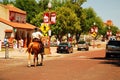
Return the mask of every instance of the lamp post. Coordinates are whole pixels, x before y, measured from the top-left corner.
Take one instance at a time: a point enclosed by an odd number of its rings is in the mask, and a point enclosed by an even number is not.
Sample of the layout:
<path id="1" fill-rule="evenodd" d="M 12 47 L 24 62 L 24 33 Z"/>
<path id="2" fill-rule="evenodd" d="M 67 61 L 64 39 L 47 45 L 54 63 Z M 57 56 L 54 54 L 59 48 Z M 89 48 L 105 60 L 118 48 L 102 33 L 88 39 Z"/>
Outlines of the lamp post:
<path id="1" fill-rule="evenodd" d="M 50 23 L 50 19 L 51 15 L 50 14 L 50 10 L 52 6 L 51 2 L 49 1 L 48 5 L 49 13 L 49 25 Z"/>
<path id="2" fill-rule="evenodd" d="M 91 32 L 93 39 L 94 37 L 93 42 L 93 49 L 95 46 L 95 39 L 97 35 L 98 29 L 98 27 L 97 27 L 95 22 L 94 22 L 90 32 Z"/>
<path id="3" fill-rule="evenodd" d="M 48 6 L 48 7 L 50 10 L 52 6 L 51 1 L 49 1 Z"/>
<path id="4" fill-rule="evenodd" d="M 51 26 L 50 27 L 51 21 L 50 18 L 51 20 L 51 15 L 50 10 L 52 6 L 51 1 L 49 1 L 48 5 L 49 13 L 49 21 L 48 21 L 50 28 Z M 48 31 L 49 39 L 49 53 L 51 53 L 50 48 L 51 35 L 51 27 L 50 30 Z"/>

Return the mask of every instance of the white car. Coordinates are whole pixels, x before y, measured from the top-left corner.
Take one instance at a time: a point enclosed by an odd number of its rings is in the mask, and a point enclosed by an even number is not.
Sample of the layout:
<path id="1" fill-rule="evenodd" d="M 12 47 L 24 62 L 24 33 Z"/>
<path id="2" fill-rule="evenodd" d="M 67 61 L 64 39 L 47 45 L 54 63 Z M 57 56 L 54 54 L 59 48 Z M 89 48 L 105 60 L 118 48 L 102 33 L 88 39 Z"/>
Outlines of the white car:
<path id="1" fill-rule="evenodd" d="M 77 50 L 79 51 L 80 50 L 84 50 L 88 51 L 89 50 L 89 46 L 88 43 L 87 43 L 84 41 L 79 41 L 77 45 Z"/>

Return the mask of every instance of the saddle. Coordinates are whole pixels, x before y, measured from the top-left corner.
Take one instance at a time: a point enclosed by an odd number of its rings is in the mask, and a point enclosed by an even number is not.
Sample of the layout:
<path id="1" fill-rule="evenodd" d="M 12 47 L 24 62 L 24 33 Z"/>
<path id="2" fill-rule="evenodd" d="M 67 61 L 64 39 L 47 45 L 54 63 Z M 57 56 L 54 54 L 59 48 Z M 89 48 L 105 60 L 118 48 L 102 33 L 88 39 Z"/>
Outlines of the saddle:
<path id="1" fill-rule="evenodd" d="M 31 41 L 34 42 L 38 42 L 40 45 L 41 46 L 40 53 L 44 53 L 44 45 L 40 39 L 36 38 L 35 38 Z M 33 53 L 32 52 L 32 54 L 33 54 Z"/>

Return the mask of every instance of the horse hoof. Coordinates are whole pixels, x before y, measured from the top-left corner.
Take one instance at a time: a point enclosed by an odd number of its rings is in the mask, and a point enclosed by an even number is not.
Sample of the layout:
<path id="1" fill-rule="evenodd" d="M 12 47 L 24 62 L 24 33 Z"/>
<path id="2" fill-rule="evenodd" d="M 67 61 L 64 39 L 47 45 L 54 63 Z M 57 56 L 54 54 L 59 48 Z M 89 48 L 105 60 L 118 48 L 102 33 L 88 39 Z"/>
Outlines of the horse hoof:
<path id="1" fill-rule="evenodd" d="M 40 63 L 40 66 L 43 66 L 43 63 Z"/>
<path id="2" fill-rule="evenodd" d="M 31 65 L 27 65 L 27 67 L 31 67 Z"/>

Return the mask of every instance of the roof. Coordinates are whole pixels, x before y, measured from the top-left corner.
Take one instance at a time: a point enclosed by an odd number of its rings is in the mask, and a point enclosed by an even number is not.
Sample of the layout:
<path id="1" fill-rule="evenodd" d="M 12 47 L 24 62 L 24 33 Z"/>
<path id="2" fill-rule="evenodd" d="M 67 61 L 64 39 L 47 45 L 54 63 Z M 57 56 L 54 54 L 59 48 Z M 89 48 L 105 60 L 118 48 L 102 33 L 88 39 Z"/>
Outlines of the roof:
<path id="1" fill-rule="evenodd" d="M 17 28 L 30 29 L 34 29 L 35 27 L 35 26 L 28 23 L 23 23 L 11 22 L 4 19 L 0 18 L 0 22 L 4 23 L 13 27 L 13 28 Z"/>
<path id="2" fill-rule="evenodd" d="M 16 7 L 13 6 L 15 5 L 9 4 L 6 5 L 0 4 L 0 6 L 2 6 L 8 9 L 10 10 L 8 11 L 18 12 L 19 13 L 26 14 L 26 11 L 24 11 Z"/>
<path id="3" fill-rule="evenodd" d="M 6 29 L 5 32 L 9 32 L 12 33 L 14 31 L 10 29 Z"/>

